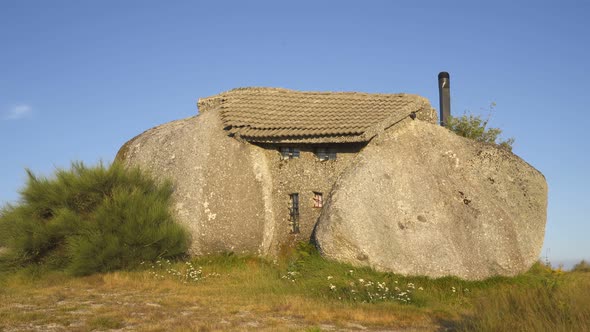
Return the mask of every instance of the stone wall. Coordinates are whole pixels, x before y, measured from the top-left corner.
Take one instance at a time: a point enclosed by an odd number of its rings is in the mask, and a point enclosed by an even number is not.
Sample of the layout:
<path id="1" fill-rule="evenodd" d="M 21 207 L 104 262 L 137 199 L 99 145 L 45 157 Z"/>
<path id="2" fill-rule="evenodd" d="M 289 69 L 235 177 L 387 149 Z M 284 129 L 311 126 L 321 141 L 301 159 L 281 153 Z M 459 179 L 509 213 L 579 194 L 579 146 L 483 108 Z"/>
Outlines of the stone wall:
<path id="1" fill-rule="evenodd" d="M 336 160 L 330 160 L 320 161 L 315 153 L 317 146 L 307 145 L 288 145 L 300 149 L 300 157 L 283 160 L 277 145 L 262 145 L 264 156 L 266 158 L 272 181 L 271 197 L 274 214 L 276 240 L 273 247 L 273 251 L 279 250 L 281 245 L 290 245 L 298 241 L 309 241 L 314 227 L 323 208 L 315 208 L 313 198 L 315 192 L 322 193 L 324 205 L 328 198 L 333 185 L 339 176 L 365 144 L 340 144 L 328 146 L 336 148 L 337 154 Z M 299 193 L 299 233 L 294 235 L 291 231 L 290 216 L 290 197 L 292 193 Z"/>

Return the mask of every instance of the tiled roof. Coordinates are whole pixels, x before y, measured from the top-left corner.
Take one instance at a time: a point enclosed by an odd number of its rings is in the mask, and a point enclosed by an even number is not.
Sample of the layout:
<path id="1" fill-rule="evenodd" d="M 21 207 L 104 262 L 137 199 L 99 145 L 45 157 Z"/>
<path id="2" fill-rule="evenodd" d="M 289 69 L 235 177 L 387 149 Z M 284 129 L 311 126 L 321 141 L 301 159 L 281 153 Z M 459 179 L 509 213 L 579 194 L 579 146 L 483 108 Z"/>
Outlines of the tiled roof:
<path id="1" fill-rule="evenodd" d="M 199 100 L 198 106 L 201 113 L 218 108 L 226 130 L 232 135 L 238 136 L 248 141 L 257 142 L 292 143 L 327 143 L 360 142 L 368 141 L 383 129 L 391 126 L 416 112 L 432 110 L 426 99 L 415 95 L 403 94 L 374 94 L 350 92 L 305 92 L 273 88 L 240 88 Z"/>

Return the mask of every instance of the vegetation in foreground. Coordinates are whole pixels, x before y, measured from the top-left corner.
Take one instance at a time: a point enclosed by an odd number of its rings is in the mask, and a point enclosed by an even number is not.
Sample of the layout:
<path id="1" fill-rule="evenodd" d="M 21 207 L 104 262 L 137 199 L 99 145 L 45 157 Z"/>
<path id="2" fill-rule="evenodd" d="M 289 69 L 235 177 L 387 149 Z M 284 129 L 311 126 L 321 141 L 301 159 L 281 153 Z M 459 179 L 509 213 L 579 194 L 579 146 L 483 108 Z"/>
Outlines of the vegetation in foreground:
<path id="1" fill-rule="evenodd" d="M 430 279 L 425 277 L 406 277 L 389 273 L 381 273 L 325 260 L 309 245 L 301 245 L 298 249 L 274 261 L 253 257 L 243 257 L 230 254 L 206 257 L 185 261 L 149 260 L 131 270 L 104 273 L 83 277 L 77 277 L 39 265 L 32 265 L 14 271 L 0 273 L 0 329 L 30 329 L 31 325 L 40 328 L 56 326 L 66 329 L 97 329 L 124 328 L 142 330 L 299 330 L 318 331 L 323 329 L 376 330 L 387 328 L 419 330 L 494 331 L 590 331 L 590 272 L 562 272 L 538 263 L 528 273 L 512 278 L 497 277 L 482 281 L 466 281 L 455 278 Z"/>
<path id="2" fill-rule="evenodd" d="M 496 331 L 590 331 L 590 269 L 588 263 L 580 262 L 572 272 L 563 272 L 538 263 L 528 272 L 514 278 L 499 277 L 477 282 L 449 278 L 406 277 L 324 260 L 310 244 L 303 244 L 273 261 L 252 257 L 241 257 L 229 254 L 182 261 L 188 245 L 188 235 L 173 219 L 168 211 L 171 191 L 170 183 L 158 184 L 137 169 L 126 170 L 119 164 L 89 168 L 75 162 L 70 170 L 58 170 L 53 179 L 39 178 L 29 172 L 29 179 L 18 205 L 5 207 L 0 213 L 0 246 L 9 248 L 0 255 L 0 330 L 98 330 L 123 328 L 140 330 L 299 330 L 346 329 L 350 330 L 391 328 L 419 330 Z"/>
<path id="3" fill-rule="evenodd" d="M 132 267 L 143 261 L 161 258 L 174 258 L 185 254 L 189 243 L 188 233 L 173 220 L 168 207 L 173 186 L 168 182 L 159 184 L 138 169 L 126 169 L 117 162 L 107 167 L 101 164 L 95 167 L 87 167 L 81 163 L 73 163 L 70 170 L 57 170 L 53 178 L 37 177 L 29 170 L 27 184 L 21 192 L 21 200 L 17 205 L 4 207 L 0 212 L 0 247 L 7 247 L 8 252 L 1 257 L 0 266 L 5 268 L 41 264 L 47 267 L 65 271 L 77 275 L 86 275 L 97 272 L 103 272 Z"/>

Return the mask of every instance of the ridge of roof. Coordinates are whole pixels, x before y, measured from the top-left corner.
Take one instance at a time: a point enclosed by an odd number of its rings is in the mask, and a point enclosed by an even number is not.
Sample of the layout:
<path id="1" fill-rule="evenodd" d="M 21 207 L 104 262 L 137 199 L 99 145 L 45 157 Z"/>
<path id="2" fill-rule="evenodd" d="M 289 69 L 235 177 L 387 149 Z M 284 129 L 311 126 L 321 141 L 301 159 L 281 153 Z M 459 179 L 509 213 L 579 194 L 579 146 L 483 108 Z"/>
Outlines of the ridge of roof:
<path id="1" fill-rule="evenodd" d="M 209 97 L 199 98 L 199 101 L 219 97 L 225 95 L 253 94 L 258 93 L 278 93 L 276 94 L 285 93 L 305 94 L 312 95 L 339 95 L 362 96 L 378 97 L 379 96 L 391 96 L 402 95 L 414 96 L 423 98 L 417 95 L 405 93 L 374 93 L 355 91 L 324 91 L 302 90 L 298 90 L 276 87 L 250 86 L 248 87 L 240 87 L 231 89 Z"/>

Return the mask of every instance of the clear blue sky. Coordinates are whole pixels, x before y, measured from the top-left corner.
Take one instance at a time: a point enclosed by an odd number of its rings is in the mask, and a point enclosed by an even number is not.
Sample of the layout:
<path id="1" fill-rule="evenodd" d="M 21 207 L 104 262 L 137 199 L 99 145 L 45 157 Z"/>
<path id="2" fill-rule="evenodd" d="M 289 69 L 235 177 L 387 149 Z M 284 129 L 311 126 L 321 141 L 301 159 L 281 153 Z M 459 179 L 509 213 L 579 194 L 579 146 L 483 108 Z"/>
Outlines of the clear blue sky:
<path id="1" fill-rule="evenodd" d="M 17 1 L 0 0 L 0 204 L 16 201 L 25 179 L 24 167 L 48 176 L 57 167 L 67 167 L 73 159 L 93 164 L 100 160 L 111 161 L 121 145 L 130 138 L 155 125 L 196 114 L 196 99 L 237 87 L 266 86 L 325 91 L 404 92 L 424 95 L 438 108 L 436 77 L 439 71 L 450 71 L 453 114 L 469 110 L 478 113 L 492 101 L 498 103 L 491 125 L 503 128 L 507 137 L 516 137 L 514 152 L 545 174 L 549 185 L 549 203 L 545 247 L 553 261 L 590 258 L 590 152 L 588 99 L 590 95 L 590 5 L 586 2 L 488 2 L 482 5 L 472 1 L 423 2 L 403 1 Z"/>

